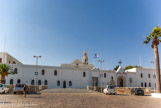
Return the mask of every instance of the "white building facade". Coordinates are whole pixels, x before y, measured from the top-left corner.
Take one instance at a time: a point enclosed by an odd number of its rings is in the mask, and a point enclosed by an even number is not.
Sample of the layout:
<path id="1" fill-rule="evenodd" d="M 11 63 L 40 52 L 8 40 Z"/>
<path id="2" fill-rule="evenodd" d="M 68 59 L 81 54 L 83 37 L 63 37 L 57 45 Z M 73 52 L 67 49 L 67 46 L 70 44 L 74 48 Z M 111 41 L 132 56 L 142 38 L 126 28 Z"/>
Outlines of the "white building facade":
<path id="1" fill-rule="evenodd" d="M 117 71 L 105 70 L 101 70 L 94 68 L 94 64 L 88 64 L 88 60 L 87 53 L 85 50 L 83 58 L 83 63 L 82 61 L 78 59 L 74 60 L 71 64 L 61 64 L 61 66 L 37 66 L 37 69 L 38 75 L 35 75 L 36 67 L 35 65 L 27 65 L 23 64 L 19 61 L 10 55 L 10 54 L 2 52 L 0 54 L 0 63 L 5 63 L 11 67 L 14 68 L 12 69 L 18 73 L 16 74 L 11 74 L 6 77 L 6 84 L 11 84 L 24 83 L 28 85 L 36 85 L 35 81 L 39 85 L 48 85 L 48 88 L 85 88 L 88 86 L 95 86 L 104 87 L 107 85 L 114 85 L 118 87 L 152 87 L 154 90 L 155 84 L 155 79 L 153 79 L 154 71 L 156 70 L 145 68 L 135 68 L 124 71 L 120 66 Z"/>

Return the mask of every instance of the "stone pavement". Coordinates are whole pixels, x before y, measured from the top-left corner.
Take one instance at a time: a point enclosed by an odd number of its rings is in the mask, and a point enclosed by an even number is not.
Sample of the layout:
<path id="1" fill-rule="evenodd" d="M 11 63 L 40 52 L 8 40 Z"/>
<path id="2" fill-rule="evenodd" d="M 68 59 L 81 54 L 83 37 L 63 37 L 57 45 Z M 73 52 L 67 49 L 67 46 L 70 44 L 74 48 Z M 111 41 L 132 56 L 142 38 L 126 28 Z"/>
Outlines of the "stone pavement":
<path id="1" fill-rule="evenodd" d="M 27 95 L 27 98 L 24 98 L 23 95 L 0 95 L 0 108 L 23 108 L 21 107 L 30 108 L 161 108 L 161 99 L 155 98 L 150 97 L 152 96 L 139 96 L 119 95 L 105 95 L 101 93 L 94 92 L 86 90 L 76 89 L 52 89 L 54 90 L 50 90 L 42 91 L 44 92 L 40 95 Z M 64 90 L 64 94 L 63 92 Z"/>
<path id="2" fill-rule="evenodd" d="M 41 91 L 42 94 L 53 93 L 98 93 L 96 91 L 84 89 L 77 89 L 67 88 L 63 89 L 59 88 L 57 89 L 48 89 Z"/>

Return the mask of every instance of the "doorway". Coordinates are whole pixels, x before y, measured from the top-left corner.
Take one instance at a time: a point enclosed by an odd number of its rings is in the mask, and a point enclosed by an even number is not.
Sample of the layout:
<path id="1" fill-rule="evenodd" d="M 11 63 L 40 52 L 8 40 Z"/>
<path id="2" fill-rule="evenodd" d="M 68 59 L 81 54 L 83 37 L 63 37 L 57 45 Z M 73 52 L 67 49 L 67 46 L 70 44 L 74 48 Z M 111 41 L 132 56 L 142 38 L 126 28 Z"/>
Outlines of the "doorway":
<path id="1" fill-rule="evenodd" d="M 98 77 L 92 77 L 92 86 L 98 86 Z"/>
<path id="2" fill-rule="evenodd" d="M 120 87 L 123 87 L 123 79 L 121 79 L 120 82 Z"/>
<path id="3" fill-rule="evenodd" d="M 126 87 L 126 81 L 125 77 L 121 76 L 120 75 L 117 79 L 117 86 L 120 87 Z"/>
<path id="4" fill-rule="evenodd" d="M 66 81 L 63 81 L 63 88 L 66 88 Z"/>

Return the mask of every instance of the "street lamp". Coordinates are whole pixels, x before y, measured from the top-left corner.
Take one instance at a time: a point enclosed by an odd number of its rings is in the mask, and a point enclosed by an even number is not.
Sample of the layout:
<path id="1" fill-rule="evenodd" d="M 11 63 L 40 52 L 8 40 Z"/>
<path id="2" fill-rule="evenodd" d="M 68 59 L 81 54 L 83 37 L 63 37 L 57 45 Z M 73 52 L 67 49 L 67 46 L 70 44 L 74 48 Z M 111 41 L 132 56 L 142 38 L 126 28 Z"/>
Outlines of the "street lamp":
<path id="1" fill-rule="evenodd" d="M 149 62 L 153 64 L 153 79 L 154 83 L 153 81 L 154 85 L 154 93 L 155 91 L 155 79 L 154 66 L 155 62 L 153 61 L 151 61 Z"/>
<path id="2" fill-rule="evenodd" d="M 100 78 L 101 82 L 100 80 L 101 84 L 101 93 L 102 91 L 102 78 L 101 78 L 102 76 L 101 72 L 102 68 L 102 63 L 105 61 L 103 60 L 99 60 L 97 61 L 101 63 L 100 74 Z"/>
<path id="3" fill-rule="evenodd" d="M 36 94 L 37 92 L 37 79 L 38 73 L 37 69 L 38 65 L 38 58 L 41 58 L 41 56 L 34 56 L 32 57 L 36 58 L 36 72 L 35 73 L 36 79 L 35 83 L 36 81 L 35 85 L 36 83 L 35 88 Z"/>

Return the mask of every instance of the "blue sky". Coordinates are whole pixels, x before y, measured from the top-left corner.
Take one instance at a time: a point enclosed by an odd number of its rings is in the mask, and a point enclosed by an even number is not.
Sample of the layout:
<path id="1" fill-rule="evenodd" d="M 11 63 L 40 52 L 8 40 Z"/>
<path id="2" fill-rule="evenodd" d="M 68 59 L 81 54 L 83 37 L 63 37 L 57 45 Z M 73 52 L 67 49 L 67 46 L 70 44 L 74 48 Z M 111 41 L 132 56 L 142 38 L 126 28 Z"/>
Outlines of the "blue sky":
<path id="1" fill-rule="evenodd" d="M 139 55 L 141 58 L 141 62 L 143 67 L 148 67 L 152 68 L 152 64 L 148 63 L 152 60 L 154 60 L 154 52 L 151 48 L 151 44 L 145 45 L 143 43 L 145 37 L 149 35 L 153 28 L 158 25 L 161 26 L 161 6 L 160 8 L 161 0 L 93 0 L 16 0 L 12 1 L 8 0 L 0 0 L 0 51 L 3 51 L 4 47 L 4 38 L 6 33 L 6 51 L 25 64 L 35 64 L 35 60 L 32 55 L 40 55 L 43 57 L 39 60 L 39 64 L 44 65 L 49 65 L 60 66 L 61 63 L 70 63 L 77 58 L 82 59 L 84 50 L 87 50 L 89 59 L 89 63 L 94 63 L 93 54 L 98 53 L 100 57 L 99 59 L 104 59 L 105 61 L 103 64 L 103 69 L 113 69 L 117 65 L 119 60 L 121 59 L 123 63 L 122 66 L 124 67 L 128 65 L 139 65 Z M 100 67 L 100 64 L 96 62 L 96 67 Z M 159 51 L 161 48 L 159 45 Z"/>

